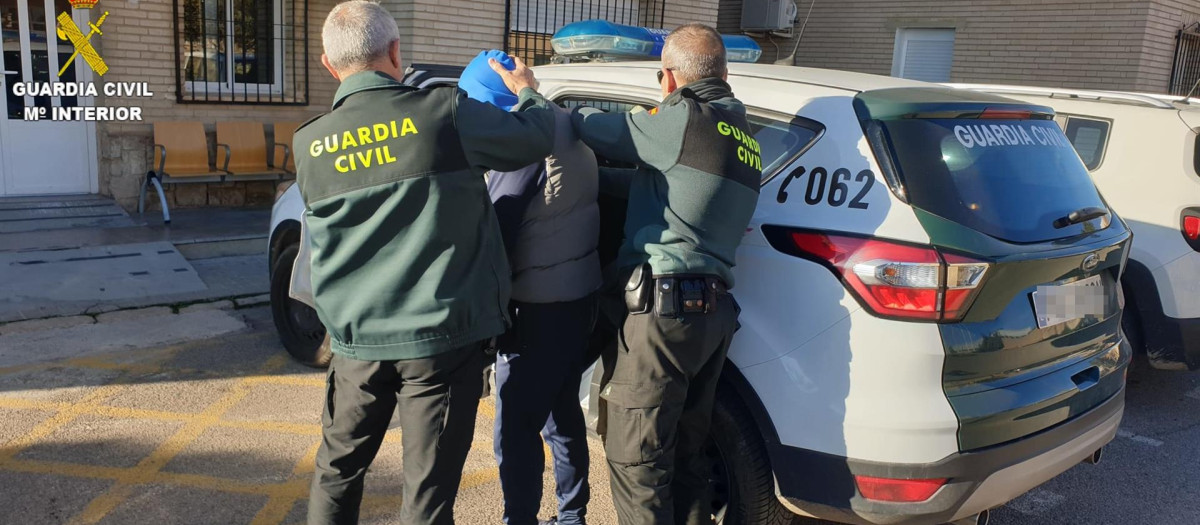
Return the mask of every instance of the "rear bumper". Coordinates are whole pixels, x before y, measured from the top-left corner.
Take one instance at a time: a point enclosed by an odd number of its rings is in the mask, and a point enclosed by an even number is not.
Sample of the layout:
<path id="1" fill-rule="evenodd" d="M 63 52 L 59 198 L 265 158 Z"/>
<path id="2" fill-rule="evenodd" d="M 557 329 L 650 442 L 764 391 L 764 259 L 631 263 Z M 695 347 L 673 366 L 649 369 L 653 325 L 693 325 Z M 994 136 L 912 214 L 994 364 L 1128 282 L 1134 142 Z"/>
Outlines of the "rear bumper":
<path id="1" fill-rule="evenodd" d="M 1001 505 L 1051 479 L 1084 460 L 1115 437 L 1123 414 L 1124 388 L 1096 408 L 1070 421 L 1016 441 L 973 452 L 957 454 L 935 463 L 917 465 L 865 462 L 776 444 L 768 446 L 775 477 L 779 500 L 793 512 L 846 523 L 881 525 L 932 525 L 958 520 Z M 949 482 L 929 500 L 921 503 L 889 503 L 866 500 L 857 493 L 853 475 L 862 475 L 898 479 L 925 479 L 948 478 Z"/>

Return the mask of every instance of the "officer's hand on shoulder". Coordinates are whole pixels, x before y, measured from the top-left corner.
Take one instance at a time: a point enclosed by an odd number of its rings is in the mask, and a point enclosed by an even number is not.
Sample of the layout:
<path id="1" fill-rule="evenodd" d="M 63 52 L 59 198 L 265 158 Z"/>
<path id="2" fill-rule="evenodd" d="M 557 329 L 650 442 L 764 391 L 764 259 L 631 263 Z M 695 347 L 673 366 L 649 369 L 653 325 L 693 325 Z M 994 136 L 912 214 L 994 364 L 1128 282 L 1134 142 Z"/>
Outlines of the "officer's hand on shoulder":
<path id="1" fill-rule="evenodd" d="M 519 95 L 522 90 L 527 87 L 537 91 L 538 83 L 532 70 L 528 68 L 522 60 L 517 57 L 513 57 L 515 65 L 514 69 L 510 70 L 504 67 L 501 63 L 494 59 L 489 59 L 488 64 L 500 77 L 513 94 Z"/>

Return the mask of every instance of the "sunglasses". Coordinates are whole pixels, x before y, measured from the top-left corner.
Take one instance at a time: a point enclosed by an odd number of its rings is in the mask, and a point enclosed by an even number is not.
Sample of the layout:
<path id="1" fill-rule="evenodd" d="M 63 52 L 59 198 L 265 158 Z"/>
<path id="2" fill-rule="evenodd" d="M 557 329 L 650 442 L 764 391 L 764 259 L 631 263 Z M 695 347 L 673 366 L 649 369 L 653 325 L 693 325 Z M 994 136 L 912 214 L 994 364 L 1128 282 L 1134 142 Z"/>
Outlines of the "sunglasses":
<path id="1" fill-rule="evenodd" d="M 661 70 L 656 71 L 657 80 L 660 85 L 661 85 L 665 75 L 663 69 L 659 69 Z M 669 71 L 674 71 L 674 68 L 664 68 Z"/>

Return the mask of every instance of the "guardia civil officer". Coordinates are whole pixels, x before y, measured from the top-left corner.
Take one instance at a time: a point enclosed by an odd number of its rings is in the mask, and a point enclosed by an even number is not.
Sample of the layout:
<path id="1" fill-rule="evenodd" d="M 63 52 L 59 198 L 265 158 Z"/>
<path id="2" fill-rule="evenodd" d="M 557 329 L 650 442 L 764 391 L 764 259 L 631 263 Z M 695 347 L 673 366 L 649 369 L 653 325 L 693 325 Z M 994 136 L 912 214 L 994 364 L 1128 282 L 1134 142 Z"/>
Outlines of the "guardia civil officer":
<path id="1" fill-rule="evenodd" d="M 573 114 L 573 123 L 584 141 L 601 156 L 638 165 L 636 170 L 601 172 L 606 183 L 628 189 L 628 208 L 624 243 L 618 261 L 635 268 L 626 288 L 627 315 L 612 376 L 600 393 L 607 406 L 606 450 L 614 501 L 620 522 L 627 525 L 712 523 L 708 494 L 708 465 L 702 449 L 709 430 L 716 385 L 740 312 L 728 290 L 732 287 L 735 252 L 756 205 L 761 170 L 754 159 L 745 155 L 750 130 L 744 107 L 727 85 L 726 54 L 721 37 L 713 28 L 692 23 L 675 29 L 665 40 L 659 77 L 665 99 L 650 112 L 609 114 L 586 108 Z"/>
<path id="2" fill-rule="evenodd" d="M 511 313 L 514 326 L 498 346 L 496 366 L 496 408 L 494 444 L 504 502 L 503 522 L 508 525 L 585 525 L 586 506 L 589 500 L 587 429 L 578 396 L 588 339 L 597 313 L 594 293 L 602 282 L 597 248 L 599 227 L 597 159 L 577 137 L 567 111 L 556 107 L 555 145 L 550 157 L 515 171 L 488 173 L 488 185 L 513 270 Z M 482 53 L 465 68 L 458 84 L 470 97 L 508 109 L 518 101 L 487 63 L 488 58 L 507 59 L 499 50 Z M 559 512 L 554 520 L 539 521 L 545 464 L 544 445 L 551 451 Z"/>
<path id="3" fill-rule="evenodd" d="M 357 523 L 366 471 L 377 453 L 394 410 L 402 430 L 404 486 L 400 522 L 407 524 L 453 524 L 453 507 L 473 433 L 487 359 L 482 343 L 505 330 L 510 286 L 508 264 L 482 174 L 488 169 L 512 170 L 540 160 L 550 153 L 555 120 L 546 100 L 535 92 L 536 81 L 519 60 L 503 77 L 521 95 L 514 113 L 469 99 L 455 88 L 419 90 L 402 85 L 398 30 L 394 18 L 376 3 L 356 0 L 334 6 L 323 27 L 323 65 L 341 82 L 330 112 L 307 123 L 294 134 L 298 181 L 305 204 L 312 250 L 312 281 L 317 313 L 330 333 L 333 353 L 323 416 L 323 441 L 318 452 L 308 515 L 309 524 Z"/>

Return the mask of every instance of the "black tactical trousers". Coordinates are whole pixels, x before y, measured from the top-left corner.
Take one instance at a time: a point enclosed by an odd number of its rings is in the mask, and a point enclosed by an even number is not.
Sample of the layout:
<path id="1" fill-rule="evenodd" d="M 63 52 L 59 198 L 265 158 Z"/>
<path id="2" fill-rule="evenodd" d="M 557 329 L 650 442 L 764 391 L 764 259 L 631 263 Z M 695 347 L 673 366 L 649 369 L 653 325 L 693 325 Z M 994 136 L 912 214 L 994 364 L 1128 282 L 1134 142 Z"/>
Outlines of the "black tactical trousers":
<path id="1" fill-rule="evenodd" d="M 731 295 L 724 294 L 719 297 L 717 311 L 707 314 L 683 314 L 678 318 L 661 318 L 653 313 L 628 316 L 621 332 L 618 353 L 612 377 L 600 392 L 608 407 L 605 449 L 610 471 L 612 492 L 619 522 L 624 525 L 712 524 L 708 483 L 709 467 L 703 448 L 709 432 L 716 386 L 737 321 L 738 308 Z"/>
<path id="2" fill-rule="evenodd" d="M 329 368 L 326 401 L 323 416 L 323 442 L 318 452 L 309 505 L 308 520 L 309 525 L 354 524 L 358 522 L 365 475 L 381 445 L 393 413 L 397 412 L 402 435 L 404 489 L 401 511 L 401 524 L 454 524 L 453 508 L 474 431 L 476 414 L 483 387 L 483 370 L 488 361 L 480 342 L 430 358 L 396 361 L 361 361 L 335 355 Z"/>

